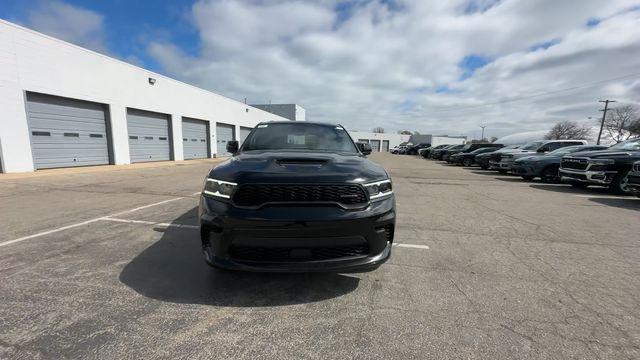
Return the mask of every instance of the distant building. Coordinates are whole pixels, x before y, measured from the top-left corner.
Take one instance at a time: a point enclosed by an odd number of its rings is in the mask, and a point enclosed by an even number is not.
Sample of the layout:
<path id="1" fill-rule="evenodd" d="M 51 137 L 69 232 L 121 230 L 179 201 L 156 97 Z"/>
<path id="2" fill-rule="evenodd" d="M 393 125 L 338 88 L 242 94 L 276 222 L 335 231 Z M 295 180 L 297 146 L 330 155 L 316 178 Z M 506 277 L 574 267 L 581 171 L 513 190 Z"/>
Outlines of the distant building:
<path id="1" fill-rule="evenodd" d="M 434 146 L 444 144 L 462 144 L 466 143 L 467 137 L 465 136 L 458 136 L 440 135 L 422 134 L 417 135 L 410 135 L 409 143 L 413 144 L 428 143 Z"/>
<path id="2" fill-rule="evenodd" d="M 365 142 L 370 144 L 373 152 L 387 152 L 395 146 L 404 145 L 413 145 L 423 143 L 429 143 L 433 146 L 444 144 L 462 144 L 466 143 L 466 136 L 431 135 L 405 135 L 393 133 L 376 133 L 370 132 L 348 131 L 353 139 L 358 142 Z"/>
<path id="3" fill-rule="evenodd" d="M 300 106 L 296 104 L 254 104 L 250 106 L 252 106 L 271 113 L 288 119 L 294 121 L 306 121 L 306 110 Z"/>

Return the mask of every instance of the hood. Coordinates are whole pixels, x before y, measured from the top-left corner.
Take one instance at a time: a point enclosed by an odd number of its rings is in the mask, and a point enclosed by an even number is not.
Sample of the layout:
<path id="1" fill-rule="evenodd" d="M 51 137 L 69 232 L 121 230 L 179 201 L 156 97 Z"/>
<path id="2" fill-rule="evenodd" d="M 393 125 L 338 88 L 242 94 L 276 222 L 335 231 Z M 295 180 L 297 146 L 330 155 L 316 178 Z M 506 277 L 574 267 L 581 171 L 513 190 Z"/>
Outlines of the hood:
<path id="1" fill-rule="evenodd" d="M 536 155 L 527 155 L 529 156 L 524 156 L 516 159 L 517 162 L 551 162 L 549 163 L 557 162 L 559 163 L 562 157 L 560 156 L 537 155 Z"/>
<path id="2" fill-rule="evenodd" d="M 252 151 L 234 156 L 209 171 L 209 177 L 240 184 L 247 183 L 362 183 L 386 179 L 388 175 L 384 168 L 362 156 L 320 152 L 316 153 L 310 152 L 288 152 Z"/>
<path id="3" fill-rule="evenodd" d="M 574 157 L 595 158 L 593 159 L 602 158 L 611 158 L 632 157 L 636 157 L 640 158 L 640 151 L 608 150 L 598 150 L 600 151 L 596 151 L 576 152 L 565 156 L 568 157 Z"/>

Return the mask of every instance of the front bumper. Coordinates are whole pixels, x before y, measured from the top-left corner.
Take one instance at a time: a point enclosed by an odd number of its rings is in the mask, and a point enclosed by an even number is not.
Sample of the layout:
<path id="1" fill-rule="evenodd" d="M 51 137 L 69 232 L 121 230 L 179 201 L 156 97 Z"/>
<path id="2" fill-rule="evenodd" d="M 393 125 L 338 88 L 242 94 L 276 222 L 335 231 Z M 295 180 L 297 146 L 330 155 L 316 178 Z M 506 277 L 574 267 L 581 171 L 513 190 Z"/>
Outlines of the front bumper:
<path id="1" fill-rule="evenodd" d="M 543 166 L 537 165 L 537 166 L 533 164 L 529 163 L 522 164 L 522 163 L 515 162 L 511 167 L 510 172 L 516 175 L 523 176 L 532 176 L 537 177 L 541 176 Z"/>
<path id="2" fill-rule="evenodd" d="M 254 210 L 238 208 L 228 202 L 215 200 L 201 195 L 199 213 L 203 251 L 207 262 L 217 267 L 236 270 L 264 272 L 360 272 L 374 270 L 390 258 L 395 226 L 395 200 L 393 196 L 370 204 L 365 210 L 349 211 L 337 207 L 287 206 L 267 206 Z"/>
<path id="3" fill-rule="evenodd" d="M 609 185 L 617 173 L 616 171 L 599 171 L 577 170 L 571 170 L 560 168 L 559 173 L 562 182 L 580 182 L 592 184 L 597 185 L 601 185 L 605 186 Z"/>
<path id="4" fill-rule="evenodd" d="M 627 187 L 634 193 L 640 195 L 640 172 L 631 172 L 627 177 Z"/>
<path id="5" fill-rule="evenodd" d="M 489 161 L 489 165 L 491 169 L 500 170 L 510 170 L 511 166 L 514 163 L 512 162 L 507 162 L 509 163 L 502 161 L 498 162 L 494 161 Z"/>

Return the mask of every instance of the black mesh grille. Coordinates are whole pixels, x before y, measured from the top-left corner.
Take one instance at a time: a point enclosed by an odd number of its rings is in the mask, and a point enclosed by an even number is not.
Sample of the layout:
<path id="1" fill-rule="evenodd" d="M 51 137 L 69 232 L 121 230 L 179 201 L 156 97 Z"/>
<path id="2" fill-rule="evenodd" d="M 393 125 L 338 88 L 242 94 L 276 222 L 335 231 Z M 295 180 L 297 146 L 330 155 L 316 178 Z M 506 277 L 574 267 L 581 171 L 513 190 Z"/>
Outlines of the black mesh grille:
<path id="1" fill-rule="evenodd" d="M 566 169 L 585 170 L 587 170 L 586 169 L 588 165 L 588 160 L 586 159 L 570 158 L 563 158 L 562 160 L 561 167 Z"/>
<path id="2" fill-rule="evenodd" d="M 234 260 L 262 262 L 278 262 L 307 261 L 324 260 L 364 256 L 368 255 L 369 251 L 368 244 L 362 243 L 363 244 L 332 247 L 317 247 L 303 248 L 281 247 L 265 247 L 239 246 L 231 245 L 229 248 L 229 254 Z"/>
<path id="3" fill-rule="evenodd" d="M 259 206 L 266 203 L 275 202 L 333 202 L 348 205 L 353 205 L 366 203 L 367 198 L 363 188 L 358 185 L 351 185 L 285 184 L 247 184 L 241 186 L 236 192 L 233 198 L 234 203 L 241 206 Z"/>

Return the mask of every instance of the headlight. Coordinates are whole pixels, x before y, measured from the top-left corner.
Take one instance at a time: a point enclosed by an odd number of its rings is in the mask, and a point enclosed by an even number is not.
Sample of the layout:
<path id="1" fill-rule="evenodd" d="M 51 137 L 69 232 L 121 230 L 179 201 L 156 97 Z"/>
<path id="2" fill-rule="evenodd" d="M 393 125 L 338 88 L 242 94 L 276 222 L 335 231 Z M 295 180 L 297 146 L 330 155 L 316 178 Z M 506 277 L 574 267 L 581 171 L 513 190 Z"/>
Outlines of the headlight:
<path id="1" fill-rule="evenodd" d="M 205 182 L 203 192 L 208 195 L 228 199 L 232 196 L 238 184 L 210 178 L 207 178 Z"/>
<path id="2" fill-rule="evenodd" d="M 371 200 L 392 194 L 393 193 L 391 180 L 385 180 L 367 184 L 364 185 L 368 192 Z"/>

